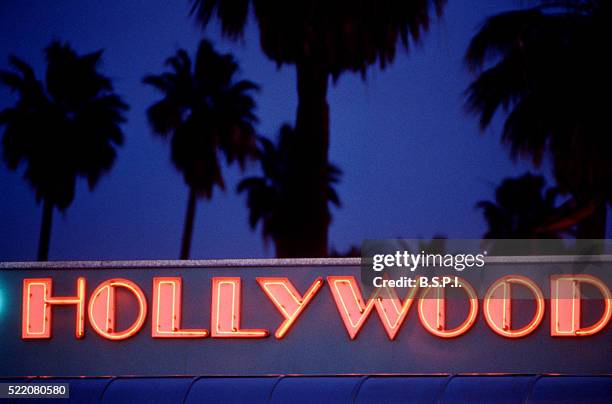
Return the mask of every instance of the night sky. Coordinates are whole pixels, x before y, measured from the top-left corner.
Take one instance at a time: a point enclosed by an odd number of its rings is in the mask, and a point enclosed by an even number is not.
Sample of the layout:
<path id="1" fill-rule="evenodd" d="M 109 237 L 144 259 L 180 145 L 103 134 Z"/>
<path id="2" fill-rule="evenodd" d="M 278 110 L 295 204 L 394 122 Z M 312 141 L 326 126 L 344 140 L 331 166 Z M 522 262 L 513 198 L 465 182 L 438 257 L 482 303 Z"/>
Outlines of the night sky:
<path id="1" fill-rule="evenodd" d="M 331 245 L 342 251 L 366 238 L 430 238 L 438 234 L 456 238 L 479 238 L 487 228 L 481 213 L 473 207 L 478 200 L 493 198 L 494 188 L 505 177 L 521 174 L 532 167 L 527 162 L 511 163 L 506 149 L 499 144 L 500 116 L 486 133 L 479 135 L 477 119 L 464 113 L 462 94 L 471 80 L 462 59 L 470 38 L 487 15 L 519 7 L 520 0 L 450 0 L 442 20 L 435 23 L 420 47 L 409 53 L 399 52 L 394 64 L 382 72 L 377 66 L 370 69 L 365 82 L 357 74 L 347 73 L 329 91 L 331 138 L 330 159 L 345 172 L 338 187 L 343 206 L 335 210 L 329 238 Z M 188 15 L 188 1 L 132 0 L 105 2 L 86 0 L 22 0 L 0 2 L 0 68 L 6 68 L 10 53 L 32 64 L 42 79 L 45 65 L 42 50 L 53 38 L 70 42 L 80 54 L 104 48 L 102 72 L 112 78 L 117 91 L 131 107 L 124 129 L 126 143 L 119 150 L 115 166 L 91 194 L 83 180 L 79 183 L 73 205 L 64 213 L 55 213 L 51 238 L 50 259 L 177 259 L 187 200 L 187 188 L 170 161 L 168 143 L 151 135 L 144 110 L 161 95 L 140 83 L 145 74 L 162 72 L 164 60 L 182 46 L 192 55 L 203 32 Z M 271 257 L 274 253 L 272 244 L 265 248 L 259 229 L 254 232 L 248 227 L 245 195 L 236 195 L 235 187 L 242 175 L 236 167 L 225 170 L 227 191 L 216 191 L 212 200 L 198 203 L 191 258 Z M 241 77 L 258 83 L 262 89 L 256 98 L 260 133 L 274 138 L 282 122 L 294 122 L 297 103 L 294 66 L 283 66 L 280 70 L 260 52 L 257 28 L 252 22 L 242 43 L 234 43 L 220 38 L 218 27 L 213 23 L 204 33 L 223 52 L 231 51 L 240 63 Z M 36 204 L 33 192 L 22 178 L 23 170 L 11 173 L 3 163 L 0 169 L 0 227 L 0 260 L 30 260 L 35 258 L 41 217 L 41 206 Z M 0 88 L 0 109 L 12 105 L 16 98 L 4 88 Z M 252 164 L 245 174 L 256 174 L 259 166 Z"/>

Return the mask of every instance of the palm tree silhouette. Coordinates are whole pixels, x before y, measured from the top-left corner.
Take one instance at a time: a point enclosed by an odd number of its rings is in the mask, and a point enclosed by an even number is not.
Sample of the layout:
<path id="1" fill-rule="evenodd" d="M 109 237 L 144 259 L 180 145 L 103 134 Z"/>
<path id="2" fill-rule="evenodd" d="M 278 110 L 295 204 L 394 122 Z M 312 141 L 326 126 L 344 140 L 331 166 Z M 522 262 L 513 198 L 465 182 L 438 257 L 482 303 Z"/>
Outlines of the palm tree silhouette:
<path id="1" fill-rule="evenodd" d="M 278 136 L 278 144 L 274 145 L 272 141 L 264 137 L 259 137 L 260 146 L 258 156 L 264 176 L 256 177 L 249 177 L 241 181 L 237 187 L 238 193 L 247 192 L 247 205 L 249 209 L 249 223 L 252 229 L 256 228 L 258 222 L 262 222 L 262 234 L 265 241 L 273 239 L 277 257 L 284 258 L 291 256 L 292 246 L 299 242 L 301 236 L 292 225 L 290 218 L 301 213 L 288 201 L 289 193 L 296 184 L 294 167 L 290 162 L 295 147 L 299 147 L 295 130 L 290 125 L 286 124 L 281 127 Z M 326 200 L 337 206 L 341 204 L 333 185 L 337 183 L 341 174 L 340 169 L 329 163 L 325 174 L 326 190 Z M 331 215 L 327 215 L 327 220 L 331 221 Z"/>
<path id="2" fill-rule="evenodd" d="M 44 83 L 38 80 L 31 66 L 14 56 L 10 56 L 10 64 L 14 71 L 0 71 L 0 82 L 18 94 L 19 98 L 15 106 L 0 111 L 0 125 L 5 128 L 2 140 L 4 160 L 11 170 L 17 170 L 23 162 L 25 166 L 24 178 L 34 189 L 37 202 L 43 202 L 43 212 L 37 259 L 43 261 L 48 259 L 52 219 L 54 207 L 64 212 L 74 200 L 76 179 L 84 176 L 91 191 L 103 174 L 110 170 L 115 160 L 117 147 L 123 143 L 123 134 L 119 126 L 125 119 L 123 113 L 129 108 L 114 91 L 111 80 L 98 71 L 102 50 L 80 56 L 67 44 L 54 41 L 45 50 L 47 67 Z"/>
<path id="3" fill-rule="evenodd" d="M 218 153 L 223 153 L 229 165 L 237 160 L 242 170 L 247 159 L 254 156 L 256 152 L 255 124 L 257 119 L 254 113 L 255 103 L 250 93 L 259 88 L 252 82 L 245 80 L 236 81 L 235 77 L 238 71 L 238 65 L 230 54 L 218 54 L 209 41 L 201 40 L 193 63 L 185 50 L 181 49 L 166 61 L 171 70 L 158 75 L 147 75 L 142 81 L 163 93 L 163 98 L 148 108 L 147 115 L 153 132 L 163 137 L 171 136 L 171 158 L 174 165 L 183 175 L 184 180 L 189 188 L 188 204 L 180 254 L 181 259 L 189 258 L 197 198 L 211 199 L 214 186 L 225 189 Z"/>
<path id="4" fill-rule="evenodd" d="M 552 230 L 548 229 L 548 223 L 555 217 L 558 212 L 556 201 L 558 194 L 558 190 L 554 188 L 545 189 L 545 181 L 543 177 L 527 173 L 519 177 L 505 179 L 496 189 L 494 202 L 483 200 L 478 202 L 476 207 L 482 210 L 489 228 L 483 237 L 487 239 L 525 239 L 540 238 L 544 239 L 561 237 L 561 232 L 557 229 Z"/>
<path id="5" fill-rule="evenodd" d="M 574 197 L 577 210 L 571 217 L 580 219 L 576 234 L 578 238 L 605 238 L 606 204 L 612 197 L 612 166 L 609 156 L 612 145 L 612 137 L 608 136 L 607 105 L 600 100 L 607 99 L 607 90 L 610 86 L 610 63 L 605 51 L 610 33 L 612 5 L 608 0 L 568 0 L 564 1 L 544 1 L 539 5 L 528 9 L 503 13 L 489 18 L 471 42 L 466 57 L 469 67 L 480 74 L 467 90 L 467 108 L 480 116 L 480 124 L 483 129 L 489 126 L 497 110 L 501 108 L 509 112 L 503 128 L 502 141 L 509 145 L 512 157 L 529 157 L 537 167 L 546 155 L 552 160 L 556 180 L 562 192 L 568 192 Z"/>
<path id="6" fill-rule="evenodd" d="M 429 26 L 431 8 L 440 14 L 445 0 L 419 0 L 415 1 L 395 0 L 382 1 L 370 0 L 359 1 L 345 0 L 328 1 L 318 0 L 296 0 L 292 1 L 268 0 L 192 0 L 192 12 L 202 26 L 206 26 L 214 17 L 220 21 L 223 34 L 231 39 L 240 39 L 252 8 L 259 30 L 261 47 L 266 56 L 279 65 L 290 64 L 296 65 L 298 104 L 295 124 L 296 140 L 300 145 L 294 149 L 290 162 L 294 167 L 294 180 L 298 185 L 288 190 L 286 200 L 297 214 L 286 218 L 301 237 L 288 240 L 287 253 L 291 257 L 308 256 L 325 256 L 327 252 L 329 215 L 327 184 L 329 137 L 329 110 L 327 100 L 328 81 L 330 76 L 335 80 L 345 71 L 360 72 L 364 78 L 367 67 L 377 63 L 383 68 L 394 60 L 398 41 L 406 48 L 419 41 Z"/>

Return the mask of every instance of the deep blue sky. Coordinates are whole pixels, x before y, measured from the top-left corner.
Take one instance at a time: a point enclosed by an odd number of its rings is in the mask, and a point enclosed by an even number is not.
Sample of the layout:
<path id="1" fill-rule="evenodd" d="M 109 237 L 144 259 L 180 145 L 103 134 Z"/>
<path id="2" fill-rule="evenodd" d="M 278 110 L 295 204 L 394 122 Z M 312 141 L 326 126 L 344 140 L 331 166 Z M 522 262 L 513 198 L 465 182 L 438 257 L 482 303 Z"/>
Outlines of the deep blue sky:
<path id="1" fill-rule="evenodd" d="M 485 134 L 479 135 L 476 118 L 464 115 L 461 95 L 471 79 L 461 60 L 469 40 L 486 16 L 521 5 L 518 0 L 450 0 L 442 20 L 434 24 L 421 47 L 407 55 L 401 51 L 393 65 L 382 72 L 377 66 L 369 70 L 365 83 L 358 74 L 345 74 L 329 92 L 331 115 L 331 160 L 345 171 L 338 190 L 344 205 L 335 211 L 330 233 L 330 243 L 342 251 L 365 238 L 430 237 L 440 234 L 456 238 L 479 238 L 486 228 L 481 213 L 473 208 L 477 200 L 492 198 L 495 187 L 503 177 L 518 175 L 531 167 L 526 163 L 513 164 L 499 141 L 500 120 Z M 24 0 L 0 2 L 0 67 L 6 68 L 9 54 L 14 54 L 32 64 L 41 78 L 45 71 L 42 50 L 53 38 L 68 41 L 81 53 L 105 48 L 103 71 L 113 79 L 117 90 L 131 106 L 124 130 L 126 141 L 110 174 L 103 178 L 92 194 L 81 181 L 72 206 L 63 214 L 56 213 L 53 224 L 50 259 L 136 259 L 177 258 L 186 205 L 187 190 L 179 173 L 170 164 L 168 144 L 152 136 L 146 121 L 145 108 L 160 96 L 140 82 L 145 73 L 160 73 L 164 60 L 182 46 L 192 54 L 203 32 L 188 17 L 188 1 L 134 0 L 107 2 L 88 0 Z M 241 257 L 265 257 L 274 255 L 272 245 L 266 250 L 259 232 L 249 230 L 244 196 L 237 196 L 233 190 L 241 175 L 235 167 L 226 170 L 227 192 L 216 192 L 212 200 L 199 203 L 192 249 L 192 258 Z M 232 51 L 241 65 L 242 76 L 258 83 L 263 89 L 257 97 L 260 133 L 273 137 L 281 123 L 294 120 L 296 106 L 295 73 L 291 65 L 279 69 L 260 52 L 256 28 L 252 23 L 242 44 L 221 39 L 214 25 L 204 32 L 223 51 Z M 0 260 L 26 260 L 35 258 L 41 214 L 33 193 L 19 173 L 9 172 L 4 164 L 0 169 Z M 0 88 L 0 109 L 12 104 L 16 98 Z M 256 164 L 246 174 L 258 173 Z"/>

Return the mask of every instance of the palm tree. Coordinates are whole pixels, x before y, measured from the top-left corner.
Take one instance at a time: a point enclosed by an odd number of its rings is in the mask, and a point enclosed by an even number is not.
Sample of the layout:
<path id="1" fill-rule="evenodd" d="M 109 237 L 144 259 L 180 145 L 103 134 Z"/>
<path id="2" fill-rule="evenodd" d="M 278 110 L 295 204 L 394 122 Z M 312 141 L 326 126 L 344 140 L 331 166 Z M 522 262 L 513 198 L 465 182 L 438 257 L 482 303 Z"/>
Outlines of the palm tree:
<path id="1" fill-rule="evenodd" d="M 377 63 L 383 68 L 394 60 L 398 42 L 406 48 L 419 41 L 429 26 L 432 7 L 439 15 L 446 0 L 390 0 L 386 1 L 368 0 L 337 0 L 333 1 L 313 0 L 276 1 L 272 0 L 192 0 L 192 12 L 200 24 L 205 27 L 214 17 L 220 21 L 222 33 L 231 39 L 240 39 L 252 9 L 259 28 L 261 46 L 264 54 L 279 65 L 291 64 L 296 66 L 298 104 L 295 124 L 296 140 L 301 146 L 295 148 L 290 162 L 294 167 L 296 185 L 288 192 L 287 200 L 300 214 L 286 218 L 301 236 L 287 247 L 289 256 L 323 256 L 327 254 L 329 213 L 326 177 L 328 166 L 329 132 L 329 110 L 327 100 L 328 83 L 330 76 L 335 80 L 346 71 L 360 72 L 364 78 L 368 67 Z"/>
<path id="2" fill-rule="evenodd" d="M 523 10 L 507 12 L 489 18 L 471 42 L 466 57 L 469 68 L 480 74 L 467 90 L 467 108 L 479 115 L 482 129 L 488 127 L 497 110 L 501 108 L 508 112 L 502 132 L 502 141 L 509 145 L 512 157 L 527 157 L 538 167 L 545 156 L 551 159 L 556 179 L 561 191 L 570 193 L 584 213 L 572 216 L 581 220 L 576 234 L 578 238 L 605 238 L 606 204 L 612 197 L 612 165 L 609 157 L 612 150 L 612 137 L 608 135 L 607 106 L 602 100 L 607 99 L 610 86 L 610 63 L 606 50 L 611 28 L 612 3 L 604 0 L 567 0 L 563 1 L 542 1 L 540 5 Z"/>
<path id="3" fill-rule="evenodd" d="M 20 96 L 15 106 L 0 111 L 0 126 L 4 126 L 3 145 L 3 157 L 10 170 L 17 170 L 23 163 L 25 167 L 24 178 L 34 189 L 37 202 L 43 202 L 43 212 L 37 260 L 47 260 L 49 248 L 53 210 L 65 211 L 74 199 L 76 179 L 84 176 L 91 191 L 103 174 L 110 170 L 115 160 L 116 148 L 122 144 L 124 137 L 119 125 L 125 121 L 124 112 L 129 108 L 114 91 L 111 80 L 98 71 L 102 51 L 79 56 L 69 45 L 54 41 L 45 50 L 47 66 L 44 82 L 38 80 L 31 66 L 14 56 L 9 59 L 13 71 L 0 71 L 0 82 Z"/>
<path id="4" fill-rule="evenodd" d="M 197 198 L 211 199 L 214 186 L 225 189 L 218 153 L 223 153 L 229 165 L 237 160 L 242 170 L 247 159 L 255 155 L 256 144 L 254 124 L 258 121 L 254 113 L 255 103 L 250 93 L 259 88 L 252 82 L 245 80 L 236 81 L 238 66 L 231 54 L 218 54 L 209 41 L 201 40 L 193 63 L 185 50 L 181 49 L 166 61 L 171 70 L 158 75 L 147 75 L 142 81 L 163 93 L 163 98 L 149 107 L 147 114 L 153 132 L 165 138 L 171 137 L 171 158 L 175 166 L 183 175 L 184 180 L 189 188 L 188 204 L 180 255 L 181 260 L 189 257 Z"/>
<path id="5" fill-rule="evenodd" d="M 478 202 L 476 207 L 482 210 L 489 228 L 483 237 L 487 239 L 508 239 L 559 238 L 561 234 L 560 229 L 548 230 L 548 224 L 558 213 L 556 202 L 558 190 L 554 188 L 545 189 L 545 181 L 543 177 L 527 173 L 519 177 L 505 179 L 496 189 L 494 202 L 483 200 Z"/>
<path id="6" fill-rule="evenodd" d="M 247 205 L 249 209 L 249 223 L 252 229 L 256 228 L 258 222 L 262 222 L 262 234 L 265 240 L 273 239 L 277 257 L 284 258 L 291 256 L 292 248 L 300 239 L 302 235 L 293 227 L 290 218 L 300 214 L 295 205 L 288 202 L 289 195 L 296 183 L 293 166 L 290 162 L 294 147 L 300 147 L 296 139 L 297 135 L 294 129 L 289 125 L 285 124 L 281 128 L 278 135 L 278 144 L 274 145 L 269 139 L 263 137 L 259 138 L 260 147 L 258 156 L 264 176 L 246 178 L 240 182 L 237 189 L 239 193 L 247 192 Z M 326 200 L 337 206 L 341 204 L 333 185 L 337 183 L 341 174 L 340 170 L 333 165 L 329 164 L 325 175 L 326 191 Z M 331 222 L 331 215 L 327 215 L 327 220 Z"/>

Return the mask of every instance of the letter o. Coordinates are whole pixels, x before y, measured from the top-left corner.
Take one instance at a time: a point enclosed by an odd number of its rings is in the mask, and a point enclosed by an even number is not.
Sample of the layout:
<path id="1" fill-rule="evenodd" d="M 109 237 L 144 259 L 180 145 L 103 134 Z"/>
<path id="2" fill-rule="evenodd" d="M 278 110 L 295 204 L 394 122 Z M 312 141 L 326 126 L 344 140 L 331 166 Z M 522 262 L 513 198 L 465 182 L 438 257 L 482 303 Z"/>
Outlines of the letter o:
<path id="1" fill-rule="evenodd" d="M 433 288 L 436 294 L 435 298 L 427 298 L 427 295 L 432 288 L 425 289 L 420 298 L 418 309 L 419 319 L 421 323 L 427 331 L 436 336 L 444 338 L 455 338 L 467 332 L 474 325 L 478 311 L 478 298 L 474 289 L 467 281 L 459 277 L 456 278 L 469 299 L 469 310 L 468 315 L 464 322 L 458 326 L 452 329 L 446 329 L 444 324 L 445 322 L 445 307 L 444 288 L 440 287 Z"/>
<path id="2" fill-rule="evenodd" d="M 539 325 L 543 319 L 544 313 L 544 299 L 543 294 L 539 287 L 529 278 L 519 275 L 508 275 L 497 280 L 490 286 L 485 295 L 484 300 L 484 316 L 487 323 L 494 332 L 506 338 L 521 338 L 533 332 Z M 522 328 L 515 330 L 511 330 L 511 287 L 512 283 L 526 287 L 535 297 L 536 303 L 536 313 L 530 322 Z"/>
<path id="3" fill-rule="evenodd" d="M 140 330 L 144 324 L 146 318 L 147 310 L 146 298 L 140 287 L 130 280 L 119 278 L 115 278 L 103 282 L 96 287 L 92 294 L 89 302 L 88 311 L 91 326 L 99 335 L 107 339 L 114 340 L 121 340 L 126 339 L 132 336 Z M 128 328 L 122 331 L 115 331 L 116 310 L 115 293 L 118 286 L 126 289 L 132 293 L 136 298 L 138 303 L 138 317 Z"/>

